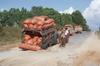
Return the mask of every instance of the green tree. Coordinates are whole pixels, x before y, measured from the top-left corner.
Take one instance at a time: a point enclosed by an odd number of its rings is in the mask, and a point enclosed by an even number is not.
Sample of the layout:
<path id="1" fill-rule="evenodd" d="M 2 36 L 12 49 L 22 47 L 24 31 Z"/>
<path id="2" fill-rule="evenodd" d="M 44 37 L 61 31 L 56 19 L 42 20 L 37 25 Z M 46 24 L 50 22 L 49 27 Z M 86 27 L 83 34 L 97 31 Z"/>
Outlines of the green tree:
<path id="1" fill-rule="evenodd" d="M 7 26 L 7 25 L 9 22 L 9 15 L 7 11 L 5 10 L 2 12 L 1 21 L 2 26 Z"/>
<path id="2" fill-rule="evenodd" d="M 41 15 L 45 15 L 49 17 L 50 18 L 54 19 L 55 21 L 55 23 L 61 24 L 60 19 L 61 16 L 59 12 L 56 11 L 52 8 L 44 8 L 42 13 L 41 14 Z"/>
<path id="3" fill-rule="evenodd" d="M 77 11 L 73 12 L 71 16 L 72 16 L 73 23 L 74 21 L 75 23 L 80 25 L 84 24 L 84 19 L 80 11 L 76 10 Z"/>
<path id="4" fill-rule="evenodd" d="M 63 26 L 67 24 L 68 24 L 72 23 L 72 19 L 70 15 L 70 14 L 65 13 L 67 14 L 63 13 L 61 15 L 61 21 Z"/>
<path id="5" fill-rule="evenodd" d="M 17 8 L 18 9 L 12 8 L 9 10 L 9 24 L 7 25 L 14 26 L 15 22 L 17 25 L 21 19 L 21 13 L 19 9 Z"/>
<path id="6" fill-rule="evenodd" d="M 22 8 L 21 11 L 21 19 L 26 19 L 27 17 L 27 8 L 26 10 L 23 6 Z"/>
<path id="7" fill-rule="evenodd" d="M 77 24 L 82 25 L 84 31 L 85 30 L 89 30 L 89 26 L 86 24 L 86 20 L 85 19 L 82 15 L 80 11 L 77 10 L 71 14 L 72 15 L 65 13 L 67 14 L 62 13 L 64 14 L 61 14 L 57 11 L 52 8 L 44 8 L 41 6 L 35 7 L 37 6 L 33 6 L 30 11 L 26 11 L 28 10 L 23 7 L 22 8 L 20 11 L 17 7 L 17 9 L 13 8 L 12 8 L 8 11 L 4 10 L 3 12 L 0 12 L 0 22 L 1 22 L 3 26 L 15 26 L 16 23 L 17 25 L 18 23 L 19 27 L 23 27 L 22 22 L 26 19 L 30 19 L 36 16 L 45 15 L 49 17 L 50 18 L 54 19 L 55 21 L 55 25 L 56 23 L 57 28 L 59 28 L 65 25 L 66 24 L 79 25 Z"/>
<path id="8" fill-rule="evenodd" d="M 42 6 L 38 6 L 40 7 L 33 6 L 31 10 L 31 12 L 33 15 L 34 16 L 40 16 L 43 11 L 43 7 Z"/>
<path id="9" fill-rule="evenodd" d="M 77 10 L 71 14 L 72 19 L 75 24 L 78 25 L 82 25 L 82 27 L 84 31 L 89 29 L 86 24 L 86 20 L 85 19 L 81 13 L 81 12 Z"/>

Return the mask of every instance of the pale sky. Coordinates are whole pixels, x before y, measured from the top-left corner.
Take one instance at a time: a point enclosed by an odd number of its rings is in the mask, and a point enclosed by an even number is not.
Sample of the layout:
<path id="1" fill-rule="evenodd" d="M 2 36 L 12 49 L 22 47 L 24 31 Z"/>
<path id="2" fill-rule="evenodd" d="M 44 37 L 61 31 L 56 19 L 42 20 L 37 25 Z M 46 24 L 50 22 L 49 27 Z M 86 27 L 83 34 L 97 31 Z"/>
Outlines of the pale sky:
<path id="1" fill-rule="evenodd" d="M 87 23 L 92 31 L 96 31 L 99 30 L 100 24 L 100 0 L 0 0 L 0 9 L 1 13 L 3 10 L 7 10 L 7 11 L 11 9 L 12 8 L 19 8 L 21 10 L 22 7 L 26 8 L 29 12 L 30 11 L 32 6 L 42 6 L 44 8 L 49 7 L 47 8 L 52 8 L 61 13 L 67 13 L 71 14 L 73 11 L 78 10 L 82 13 L 87 22 Z"/>

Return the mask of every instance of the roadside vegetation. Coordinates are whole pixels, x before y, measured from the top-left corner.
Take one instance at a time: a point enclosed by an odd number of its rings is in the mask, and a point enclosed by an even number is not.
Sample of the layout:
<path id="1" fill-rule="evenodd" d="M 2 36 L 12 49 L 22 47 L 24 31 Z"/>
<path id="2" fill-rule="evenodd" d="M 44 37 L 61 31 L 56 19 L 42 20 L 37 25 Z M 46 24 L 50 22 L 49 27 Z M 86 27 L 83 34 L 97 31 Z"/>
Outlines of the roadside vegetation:
<path id="1" fill-rule="evenodd" d="M 21 41 L 21 31 L 22 29 L 18 27 L 3 27 L 1 28 L 0 29 L 0 44 L 9 44 L 16 43 Z"/>
<path id="2" fill-rule="evenodd" d="M 26 11 L 28 10 L 23 7 L 22 8 L 20 11 L 17 7 L 17 9 L 13 8 L 12 7 L 9 11 L 5 10 L 2 12 L 0 12 L 0 21 L 3 27 L 4 26 L 13 26 L 17 27 L 15 26 L 22 27 L 23 27 L 22 22 L 26 19 L 30 19 L 36 16 L 45 15 L 49 17 L 50 18 L 54 19 L 55 20 L 55 24 L 58 24 L 56 25 L 58 29 L 58 25 L 60 29 L 61 26 L 62 27 L 67 24 L 78 25 L 82 25 L 82 27 L 84 31 L 88 31 L 89 30 L 89 26 L 86 24 L 86 20 L 85 19 L 79 10 L 74 11 L 72 14 L 64 13 L 62 13 L 62 14 L 52 8 L 44 8 L 41 6 L 35 7 L 37 6 L 33 6 L 30 11 Z"/>
<path id="3" fill-rule="evenodd" d="M 87 26 L 86 21 L 85 19 L 79 10 L 74 11 L 72 14 L 62 13 L 62 14 L 52 8 L 44 8 L 41 6 L 33 6 L 30 11 L 27 11 L 27 9 L 23 7 L 22 8 L 21 10 L 13 8 L 12 7 L 9 11 L 5 10 L 2 12 L 0 12 L 0 27 L 1 25 L 0 30 L 0 44 L 16 43 L 17 42 L 21 40 L 20 38 L 21 36 L 21 31 L 23 27 L 22 22 L 26 19 L 31 19 L 36 16 L 44 15 L 48 16 L 48 17 L 53 19 L 55 20 L 56 28 L 57 29 L 61 28 L 65 25 L 68 24 L 72 24 L 73 26 L 76 25 L 82 25 L 83 31 L 88 31 L 90 30 L 88 24 Z"/>

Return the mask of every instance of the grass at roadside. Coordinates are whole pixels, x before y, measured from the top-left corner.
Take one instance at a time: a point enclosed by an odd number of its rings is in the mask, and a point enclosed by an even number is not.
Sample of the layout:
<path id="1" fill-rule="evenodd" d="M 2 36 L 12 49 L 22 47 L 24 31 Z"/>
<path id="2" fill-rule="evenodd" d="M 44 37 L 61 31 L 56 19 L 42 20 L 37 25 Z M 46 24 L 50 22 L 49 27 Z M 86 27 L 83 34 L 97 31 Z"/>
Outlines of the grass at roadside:
<path id="1" fill-rule="evenodd" d="M 100 31 L 97 31 L 98 38 L 100 39 Z"/>
<path id="2" fill-rule="evenodd" d="M 16 43 L 21 41 L 21 33 L 22 29 L 18 27 L 0 27 L 1 28 L 2 28 L 0 31 L 0 45 L 3 44 L 3 45 L 6 44 L 11 44 Z"/>

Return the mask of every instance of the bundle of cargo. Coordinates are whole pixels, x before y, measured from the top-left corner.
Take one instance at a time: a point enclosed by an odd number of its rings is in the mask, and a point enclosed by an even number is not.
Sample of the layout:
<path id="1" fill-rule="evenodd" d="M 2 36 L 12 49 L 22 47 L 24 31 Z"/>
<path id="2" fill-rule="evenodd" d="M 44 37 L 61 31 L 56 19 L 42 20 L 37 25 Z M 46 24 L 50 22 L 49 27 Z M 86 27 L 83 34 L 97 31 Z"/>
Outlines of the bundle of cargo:
<path id="1" fill-rule="evenodd" d="M 22 44 L 19 46 L 19 48 L 27 49 L 27 50 L 35 50 L 36 51 L 42 49 L 39 47 L 39 44 L 42 42 L 42 38 L 37 36 L 35 36 L 33 38 L 30 35 L 24 35 L 24 38 L 23 38 L 25 40 L 25 44 Z M 34 48 L 33 47 L 34 47 Z M 33 49 L 32 48 L 33 48 Z"/>
<path id="2" fill-rule="evenodd" d="M 22 43 L 19 47 L 19 48 L 29 50 L 33 50 L 37 51 L 38 50 L 45 49 L 50 45 L 56 44 L 56 40 L 57 40 L 55 33 L 55 27 L 54 20 L 52 19 L 50 19 L 46 16 L 36 16 L 38 17 L 34 17 L 33 19 L 26 19 L 23 23 L 24 27 L 25 27 L 23 31 L 22 32 Z"/>
<path id="3" fill-rule="evenodd" d="M 50 26 L 54 26 L 55 28 L 54 20 L 52 19 L 50 19 L 46 16 L 38 16 L 36 17 L 32 18 L 34 19 L 26 19 L 23 23 L 24 27 L 27 28 L 37 30 L 46 29 L 44 28 L 49 28 Z"/>

